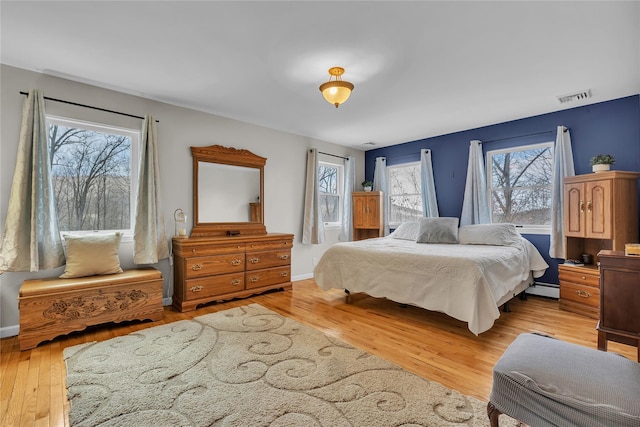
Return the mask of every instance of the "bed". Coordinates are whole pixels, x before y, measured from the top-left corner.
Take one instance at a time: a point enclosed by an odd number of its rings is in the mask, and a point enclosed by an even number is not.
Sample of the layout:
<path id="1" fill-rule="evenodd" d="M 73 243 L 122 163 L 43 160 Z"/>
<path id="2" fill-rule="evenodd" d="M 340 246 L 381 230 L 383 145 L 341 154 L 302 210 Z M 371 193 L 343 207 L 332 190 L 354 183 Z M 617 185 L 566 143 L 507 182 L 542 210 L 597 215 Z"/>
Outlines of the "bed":
<path id="1" fill-rule="evenodd" d="M 443 218 L 426 218 L 419 222 L 403 224 L 389 236 L 352 242 L 336 243 L 325 252 L 314 269 L 314 279 L 323 290 L 344 289 L 351 293 L 363 292 L 374 297 L 383 297 L 399 303 L 414 305 L 428 310 L 439 311 L 467 323 L 470 331 L 477 335 L 490 329 L 500 314 L 499 307 L 532 284 L 534 278 L 542 276 L 549 266 L 534 246 L 520 235 L 512 224 L 492 224 L 457 227 L 457 218 L 451 220 L 446 228 L 451 235 L 443 238 L 441 229 L 424 238 L 426 228 L 442 222 Z"/>

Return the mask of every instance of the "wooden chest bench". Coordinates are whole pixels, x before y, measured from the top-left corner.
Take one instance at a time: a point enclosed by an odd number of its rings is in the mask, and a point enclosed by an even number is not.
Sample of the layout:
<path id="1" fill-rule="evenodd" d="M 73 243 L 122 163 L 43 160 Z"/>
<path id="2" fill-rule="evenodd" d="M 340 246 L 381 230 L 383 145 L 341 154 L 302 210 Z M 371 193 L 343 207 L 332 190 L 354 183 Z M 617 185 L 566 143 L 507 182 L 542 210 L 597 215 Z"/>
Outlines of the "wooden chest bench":
<path id="1" fill-rule="evenodd" d="M 163 317 L 162 294 L 162 273 L 152 268 L 126 270 L 119 274 L 68 279 L 52 278 L 23 281 L 19 293 L 20 328 L 19 337 L 20 350 L 35 348 L 40 342 L 76 331 L 82 330 L 89 326 L 111 322 L 119 322 L 131 320 L 159 320 Z"/>

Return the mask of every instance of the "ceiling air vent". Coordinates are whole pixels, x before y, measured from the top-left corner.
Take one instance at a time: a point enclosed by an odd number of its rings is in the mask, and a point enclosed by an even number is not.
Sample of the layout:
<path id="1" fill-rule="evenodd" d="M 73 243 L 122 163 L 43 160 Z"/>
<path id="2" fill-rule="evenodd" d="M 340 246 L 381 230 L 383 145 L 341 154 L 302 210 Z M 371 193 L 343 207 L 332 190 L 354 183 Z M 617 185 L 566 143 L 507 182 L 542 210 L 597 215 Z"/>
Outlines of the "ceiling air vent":
<path id="1" fill-rule="evenodd" d="M 371 141 L 363 143 L 360 145 L 367 146 L 376 146 L 376 143 Z"/>
<path id="2" fill-rule="evenodd" d="M 565 103 L 584 100 L 592 97 L 590 88 L 586 90 L 577 92 L 560 96 L 557 96 L 557 100 L 558 99 L 560 103 Z"/>

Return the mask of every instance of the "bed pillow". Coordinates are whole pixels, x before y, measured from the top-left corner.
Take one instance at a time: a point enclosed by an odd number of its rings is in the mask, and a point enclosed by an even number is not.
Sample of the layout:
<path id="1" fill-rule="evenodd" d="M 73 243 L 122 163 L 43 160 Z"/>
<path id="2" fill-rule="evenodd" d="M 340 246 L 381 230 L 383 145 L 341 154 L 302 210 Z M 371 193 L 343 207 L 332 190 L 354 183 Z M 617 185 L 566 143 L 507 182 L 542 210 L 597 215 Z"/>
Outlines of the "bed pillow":
<path id="1" fill-rule="evenodd" d="M 389 236 L 396 239 L 409 240 L 416 241 L 418 237 L 419 229 L 419 222 L 415 221 L 409 222 L 401 223 Z"/>
<path id="2" fill-rule="evenodd" d="M 514 224 L 508 224 L 481 224 L 464 226 L 459 228 L 459 240 L 460 244 L 473 244 L 486 245 L 509 246 L 521 241 L 521 237 Z"/>
<path id="3" fill-rule="evenodd" d="M 74 278 L 97 275 L 102 275 L 120 273 L 123 271 L 120 265 L 118 252 L 121 239 L 121 233 L 117 232 L 113 234 L 101 234 L 79 235 L 65 234 L 63 236 L 66 242 L 66 262 L 65 271 L 59 278 Z"/>
<path id="4" fill-rule="evenodd" d="M 458 243 L 458 229 L 459 219 L 455 217 L 437 217 L 435 218 L 422 218 L 419 223 L 419 229 L 418 238 L 416 239 L 417 243 Z"/>

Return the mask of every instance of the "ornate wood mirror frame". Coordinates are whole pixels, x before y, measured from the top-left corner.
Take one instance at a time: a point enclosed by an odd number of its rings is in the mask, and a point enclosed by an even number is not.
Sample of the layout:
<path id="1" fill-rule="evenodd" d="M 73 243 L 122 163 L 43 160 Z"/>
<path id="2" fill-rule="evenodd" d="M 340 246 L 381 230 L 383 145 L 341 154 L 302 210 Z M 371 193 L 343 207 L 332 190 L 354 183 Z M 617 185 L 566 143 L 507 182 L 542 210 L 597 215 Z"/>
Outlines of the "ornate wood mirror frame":
<path id="1" fill-rule="evenodd" d="M 217 145 L 205 147 L 191 147 L 193 162 L 193 200 L 194 226 L 190 237 L 216 236 L 255 235 L 266 235 L 266 228 L 263 221 L 264 215 L 264 167 L 267 159 L 256 155 L 247 150 L 239 149 Z M 199 170 L 201 163 L 219 165 L 227 165 L 220 169 L 229 171 L 228 167 L 238 167 L 239 172 L 243 168 L 256 168 L 259 172 L 259 195 L 251 197 L 246 196 L 246 216 L 249 221 L 229 222 L 205 222 L 210 216 L 204 210 L 206 205 L 215 205 L 214 209 L 224 213 L 225 204 L 223 200 L 215 200 L 200 201 L 199 198 L 205 198 L 207 189 L 213 189 L 219 193 L 224 191 L 235 192 L 232 188 L 233 178 L 227 177 L 222 180 L 203 180 Z M 242 205 L 239 209 L 245 209 Z"/>

